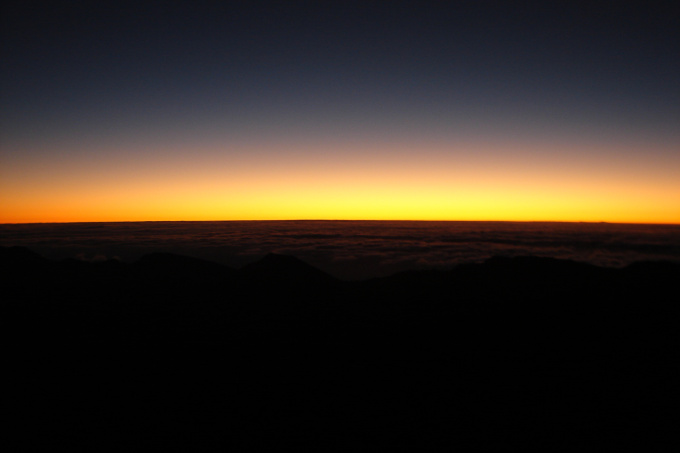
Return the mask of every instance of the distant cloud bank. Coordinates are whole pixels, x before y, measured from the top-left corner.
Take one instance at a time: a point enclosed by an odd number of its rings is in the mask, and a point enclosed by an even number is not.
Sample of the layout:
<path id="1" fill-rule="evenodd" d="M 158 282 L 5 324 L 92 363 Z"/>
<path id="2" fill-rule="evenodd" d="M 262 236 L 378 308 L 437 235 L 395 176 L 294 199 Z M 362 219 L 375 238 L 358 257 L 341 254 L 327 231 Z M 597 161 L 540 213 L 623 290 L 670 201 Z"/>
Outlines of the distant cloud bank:
<path id="1" fill-rule="evenodd" d="M 23 245 L 51 258 L 77 257 L 86 260 L 118 259 L 132 261 L 150 252 L 161 251 L 182 254 L 220 262 L 235 267 L 241 267 L 271 252 L 293 255 L 340 278 L 355 279 L 382 276 L 409 269 L 447 268 L 461 263 L 482 261 L 492 256 L 536 255 L 587 262 L 598 265 L 616 267 L 643 260 L 667 260 L 680 261 L 680 225 L 652 225 L 577 223 L 469 222 L 339 221 L 255 221 L 251 222 L 144 222 L 0 225 L 0 246 Z"/>

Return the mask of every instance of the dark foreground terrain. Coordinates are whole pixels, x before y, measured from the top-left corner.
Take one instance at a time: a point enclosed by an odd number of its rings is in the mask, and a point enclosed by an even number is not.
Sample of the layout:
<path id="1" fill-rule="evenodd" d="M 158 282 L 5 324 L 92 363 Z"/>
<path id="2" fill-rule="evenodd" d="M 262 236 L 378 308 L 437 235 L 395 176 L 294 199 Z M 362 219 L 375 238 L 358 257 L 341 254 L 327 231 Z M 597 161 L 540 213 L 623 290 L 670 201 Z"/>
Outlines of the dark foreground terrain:
<path id="1" fill-rule="evenodd" d="M 463 265 L 448 271 L 413 272 L 360 282 L 342 282 L 290 256 L 272 255 L 238 270 L 209 262 L 168 254 L 153 254 L 131 264 L 117 262 L 49 261 L 24 248 L 0 248 L 0 267 L 8 332 L 6 374 L 13 378 L 7 388 L 12 422 L 22 428 L 19 440 L 26 451 L 40 444 L 50 451 L 150 451 L 184 446 L 193 451 L 240 451 L 279 450 L 285 447 L 315 451 L 434 450 L 443 446 L 460 447 L 454 451 L 618 451 L 624 447 L 640 451 L 674 451 L 675 430 L 674 417 L 678 345 L 674 338 L 679 318 L 677 286 L 680 281 L 680 264 L 641 262 L 622 269 L 602 268 L 574 262 L 537 258 L 493 258 L 482 264 Z"/>

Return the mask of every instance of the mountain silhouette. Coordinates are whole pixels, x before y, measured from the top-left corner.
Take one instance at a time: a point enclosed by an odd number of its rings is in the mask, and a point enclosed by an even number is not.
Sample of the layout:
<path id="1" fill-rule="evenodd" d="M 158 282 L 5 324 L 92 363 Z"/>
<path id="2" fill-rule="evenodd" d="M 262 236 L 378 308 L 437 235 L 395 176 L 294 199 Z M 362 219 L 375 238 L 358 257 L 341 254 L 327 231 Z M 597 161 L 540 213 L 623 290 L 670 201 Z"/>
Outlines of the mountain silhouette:
<path id="1" fill-rule="evenodd" d="M 12 247 L 0 247 L 0 262 L 5 266 L 13 265 L 32 264 L 48 261 L 38 254 L 25 247 L 14 246 Z"/>
<path id="2" fill-rule="evenodd" d="M 675 435 L 666 413 L 674 391 L 678 344 L 674 334 L 680 311 L 672 296 L 680 279 L 680 264 L 667 262 L 638 263 L 619 270 L 539 257 L 496 258 L 443 271 L 412 271 L 364 281 L 340 281 L 291 256 L 271 254 L 241 269 L 160 252 L 134 262 L 49 261 L 24 248 L 0 248 L 3 296 L 12 347 L 9 362 L 17 419 L 43 435 L 26 441 L 89 450 L 105 443 L 116 449 L 136 450 L 183 445 L 207 449 L 336 448 L 433 449 L 441 445 L 465 450 L 494 451 L 532 447 L 553 451 L 598 450 L 635 447 L 658 450 Z"/>
<path id="3" fill-rule="evenodd" d="M 135 262 L 134 266 L 136 270 L 149 276 L 153 276 L 163 278 L 168 278 L 172 276 L 183 279 L 192 278 L 205 278 L 210 277 L 214 278 L 234 273 L 235 270 L 225 265 L 204 260 L 197 258 L 168 253 L 157 252 L 145 255 Z"/>
<path id="4" fill-rule="evenodd" d="M 279 281 L 301 280 L 308 282 L 329 282 L 335 279 L 331 276 L 320 270 L 295 257 L 287 255 L 273 253 L 269 253 L 261 259 L 247 265 L 241 269 L 242 273 L 268 279 L 273 279 Z"/>

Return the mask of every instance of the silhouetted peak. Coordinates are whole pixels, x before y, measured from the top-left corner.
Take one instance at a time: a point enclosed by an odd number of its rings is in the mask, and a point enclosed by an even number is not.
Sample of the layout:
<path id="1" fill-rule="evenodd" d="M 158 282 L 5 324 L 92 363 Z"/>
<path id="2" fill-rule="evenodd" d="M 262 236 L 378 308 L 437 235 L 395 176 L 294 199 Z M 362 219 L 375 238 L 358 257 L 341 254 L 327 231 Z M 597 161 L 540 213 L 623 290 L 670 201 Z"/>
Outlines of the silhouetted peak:
<path id="1" fill-rule="evenodd" d="M 13 264 L 11 265 L 46 263 L 48 260 L 25 247 L 16 246 L 10 247 L 6 247 L 0 246 L 0 261 L 4 264 Z"/>
<path id="2" fill-rule="evenodd" d="M 278 278 L 310 278 L 328 280 L 333 278 L 324 272 L 295 257 L 287 255 L 274 253 L 269 253 L 261 259 L 244 267 L 242 271 L 252 275 L 259 275 Z"/>
<path id="3" fill-rule="evenodd" d="M 571 270 L 582 269 L 589 269 L 595 267 L 590 264 L 568 260 L 549 257 L 531 256 L 516 256 L 512 257 L 502 256 L 493 256 L 484 262 L 483 266 L 488 269 L 500 268 L 504 268 L 516 270 L 523 270 L 535 272 L 546 271 L 555 271 L 571 269 Z"/>
<path id="4" fill-rule="evenodd" d="M 675 273 L 680 272 L 680 262 L 676 262 L 665 260 L 658 261 L 640 261 L 632 263 L 625 267 L 626 271 L 631 272 L 656 273 Z"/>
<path id="5" fill-rule="evenodd" d="M 160 252 L 155 252 L 141 257 L 134 265 L 139 269 L 155 272 L 227 272 L 233 270 L 225 265 L 197 258 L 170 253 Z"/>
<path id="6" fill-rule="evenodd" d="M 297 265 L 311 267 L 303 261 L 293 256 L 281 254 L 271 252 L 266 254 L 263 258 L 255 263 L 253 264 L 266 265 Z"/>

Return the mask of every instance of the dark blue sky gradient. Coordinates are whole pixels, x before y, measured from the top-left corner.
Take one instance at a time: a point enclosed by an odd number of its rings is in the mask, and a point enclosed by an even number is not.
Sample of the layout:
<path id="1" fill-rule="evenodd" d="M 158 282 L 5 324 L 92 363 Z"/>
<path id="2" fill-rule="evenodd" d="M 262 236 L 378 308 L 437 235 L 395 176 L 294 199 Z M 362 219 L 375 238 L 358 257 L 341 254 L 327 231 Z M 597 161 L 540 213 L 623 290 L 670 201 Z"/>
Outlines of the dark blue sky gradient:
<path id="1" fill-rule="evenodd" d="M 529 129 L 555 126 L 588 130 L 591 121 L 613 133 L 650 128 L 661 134 L 677 134 L 680 106 L 677 12 L 648 3 L 632 8 L 619 2 L 591 3 L 584 7 L 548 2 L 518 8 L 516 2 L 466 2 L 447 7 L 401 2 L 337 2 L 280 3 L 234 2 L 198 4 L 191 2 L 64 2 L 42 8 L 42 3 L 20 2 L 5 7 L 2 80 L 3 122 L 13 134 L 34 126 L 37 116 L 53 134 L 73 120 L 72 127 L 111 128 L 112 134 L 143 122 L 146 131 L 179 123 L 190 127 L 223 127 L 241 130 L 241 123 L 285 115 L 294 127 L 315 127 L 326 122 L 342 127 L 389 128 L 389 124 L 437 127 L 438 122 L 479 121 Z"/>
<path id="2" fill-rule="evenodd" d="M 657 154 L 672 158 L 680 141 L 680 20 L 672 2 L 411 2 L 105 2 L 43 2 L 11 1 L 3 5 L 0 114 L 1 150 L 4 157 L 29 152 L 37 159 L 52 153 L 88 153 L 83 149 L 116 148 L 121 153 L 144 144 L 197 143 L 262 139 L 375 140 L 460 139 L 527 140 L 651 144 Z"/>

